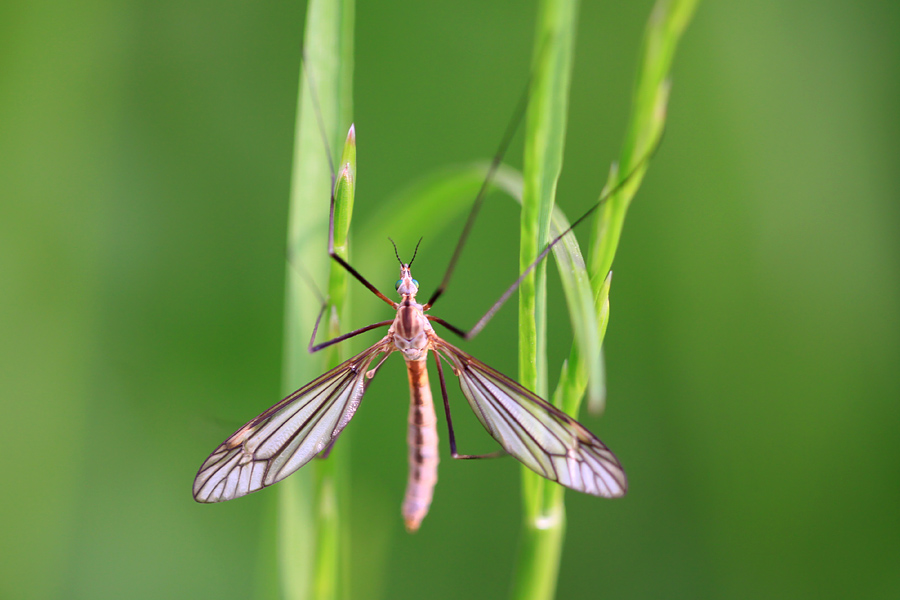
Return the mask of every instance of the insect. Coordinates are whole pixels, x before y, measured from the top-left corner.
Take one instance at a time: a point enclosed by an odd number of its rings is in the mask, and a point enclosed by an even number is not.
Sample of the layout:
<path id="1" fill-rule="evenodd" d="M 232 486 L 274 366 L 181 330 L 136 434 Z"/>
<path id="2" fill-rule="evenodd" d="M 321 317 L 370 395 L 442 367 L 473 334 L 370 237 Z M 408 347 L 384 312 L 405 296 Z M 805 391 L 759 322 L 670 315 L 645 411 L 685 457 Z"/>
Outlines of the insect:
<path id="1" fill-rule="evenodd" d="M 388 326 L 387 334 L 372 346 L 308 383 L 237 430 L 202 463 L 192 487 L 195 501 L 209 503 L 235 499 L 281 481 L 318 455 L 326 455 L 354 415 L 371 380 L 388 356 L 398 351 L 406 362 L 410 391 L 408 438 L 409 478 L 401 512 L 408 530 L 416 532 L 429 509 L 437 479 L 438 451 L 437 421 L 426 365 L 431 354 L 438 375 L 448 430 L 451 456 L 456 459 L 473 459 L 489 457 L 458 454 L 452 423 L 443 361 L 457 378 L 462 392 L 481 424 L 503 449 L 539 475 L 574 490 L 610 499 L 626 494 L 627 481 L 623 466 L 605 444 L 580 423 L 508 377 L 442 339 L 431 324 L 437 323 L 465 339 L 474 337 L 551 248 L 644 165 L 652 151 L 614 188 L 562 233 L 558 235 L 470 331 L 464 331 L 428 313 L 443 292 L 494 170 L 499 164 L 511 137 L 508 130 L 474 205 L 443 280 L 426 304 L 417 303 L 419 284 L 410 271 L 418 246 L 408 264 L 403 262 L 394 246 L 401 273 L 395 287 L 400 301 L 390 300 L 334 251 L 334 190 L 332 186 L 329 238 L 329 255 L 367 288 L 396 311 L 394 318 L 364 327 L 313 347 L 324 305 L 313 330 L 310 352 L 374 329 Z M 519 106 L 511 124 L 513 131 L 524 114 L 524 100 Z"/>

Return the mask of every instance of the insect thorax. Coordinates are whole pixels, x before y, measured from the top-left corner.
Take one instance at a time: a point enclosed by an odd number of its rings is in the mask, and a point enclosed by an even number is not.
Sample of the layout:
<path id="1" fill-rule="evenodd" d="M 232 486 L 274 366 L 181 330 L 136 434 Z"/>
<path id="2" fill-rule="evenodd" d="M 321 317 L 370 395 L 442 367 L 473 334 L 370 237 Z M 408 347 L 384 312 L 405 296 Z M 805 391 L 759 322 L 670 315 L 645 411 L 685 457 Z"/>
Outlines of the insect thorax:
<path id="1" fill-rule="evenodd" d="M 432 328 L 422 309 L 422 305 L 405 299 L 398 308 L 397 315 L 391 328 L 393 336 L 393 342 L 397 350 L 401 351 L 407 361 L 421 360 L 426 357 L 428 348 L 428 333 Z"/>

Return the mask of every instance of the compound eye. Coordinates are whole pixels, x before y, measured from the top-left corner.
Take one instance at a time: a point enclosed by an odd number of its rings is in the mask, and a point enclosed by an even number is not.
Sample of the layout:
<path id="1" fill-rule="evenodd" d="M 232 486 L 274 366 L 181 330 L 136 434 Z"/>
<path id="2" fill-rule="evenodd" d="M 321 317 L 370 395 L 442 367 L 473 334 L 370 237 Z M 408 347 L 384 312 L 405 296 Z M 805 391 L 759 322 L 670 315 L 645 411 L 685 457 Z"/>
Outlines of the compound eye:
<path id="1" fill-rule="evenodd" d="M 402 283 L 402 279 L 398 279 L 396 283 L 395 284 L 395 290 L 398 290 Z"/>
<path id="2" fill-rule="evenodd" d="M 415 287 L 417 288 L 419 287 L 419 283 L 416 279 L 412 279 L 412 281 Z"/>

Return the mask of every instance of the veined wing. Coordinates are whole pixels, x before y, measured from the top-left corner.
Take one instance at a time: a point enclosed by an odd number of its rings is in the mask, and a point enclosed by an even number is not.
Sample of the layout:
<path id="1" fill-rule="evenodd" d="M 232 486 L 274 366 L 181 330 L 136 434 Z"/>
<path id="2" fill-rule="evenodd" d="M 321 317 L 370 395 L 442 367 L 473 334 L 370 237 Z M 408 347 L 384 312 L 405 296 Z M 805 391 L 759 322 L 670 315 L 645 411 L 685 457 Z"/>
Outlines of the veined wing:
<path id="1" fill-rule="evenodd" d="M 338 435 L 352 418 L 369 383 L 366 371 L 376 356 L 390 347 L 381 341 L 309 383 L 243 426 L 216 449 L 200 467 L 193 486 L 194 500 L 206 503 L 224 501 L 240 497 L 280 481 L 300 468 L 328 446 Z"/>
<path id="2" fill-rule="evenodd" d="M 627 489 L 627 481 L 622 465 L 606 445 L 577 421 L 511 379 L 444 341 L 435 341 L 435 346 L 447 356 L 459 378 L 461 389 L 479 420 L 495 440 L 509 453 L 538 474 L 572 489 L 598 496 L 611 498 L 623 496 Z"/>

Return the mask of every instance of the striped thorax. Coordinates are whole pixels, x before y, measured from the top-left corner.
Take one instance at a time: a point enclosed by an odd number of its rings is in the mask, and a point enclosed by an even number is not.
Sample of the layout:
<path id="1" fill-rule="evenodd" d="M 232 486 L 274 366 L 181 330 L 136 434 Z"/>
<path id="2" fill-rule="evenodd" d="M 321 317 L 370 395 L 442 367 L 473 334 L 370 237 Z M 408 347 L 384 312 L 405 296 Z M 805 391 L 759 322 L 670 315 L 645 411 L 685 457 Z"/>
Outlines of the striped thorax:
<path id="1" fill-rule="evenodd" d="M 403 355 L 406 361 L 415 361 L 424 360 L 430 347 L 429 342 L 433 328 L 424 313 L 423 305 L 416 302 L 415 296 L 418 290 L 418 282 L 412 278 L 408 264 L 401 264 L 401 276 L 396 285 L 397 291 L 401 296 L 401 301 L 397 306 L 397 314 L 389 331 L 394 345 Z"/>

